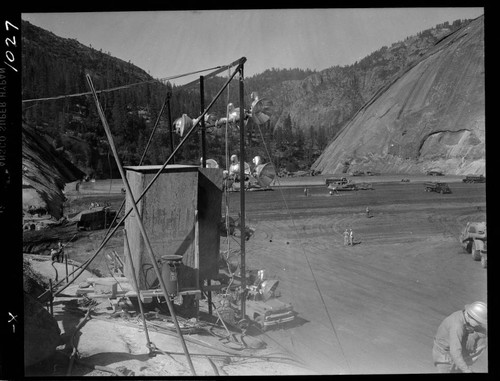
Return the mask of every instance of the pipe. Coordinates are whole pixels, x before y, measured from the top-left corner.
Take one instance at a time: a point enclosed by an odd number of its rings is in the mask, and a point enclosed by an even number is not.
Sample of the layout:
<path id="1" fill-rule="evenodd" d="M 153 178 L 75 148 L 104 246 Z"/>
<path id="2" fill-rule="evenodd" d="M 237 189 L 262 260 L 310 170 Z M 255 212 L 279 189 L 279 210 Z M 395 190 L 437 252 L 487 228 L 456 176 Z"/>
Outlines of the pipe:
<path id="1" fill-rule="evenodd" d="M 160 284 L 163 293 L 180 339 L 188 362 L 192 372 L 196 377 L 196 373 L 194 368 L 181 331 L 179 326 L 173 306 L 159 268 L 148 237 L 143 224 L 141 214 L 140 214 L 129 184 L 119 158 L 113 139 L 112 135 L 103 111 L 100 104 L 91 79 L 88 73 L 86 77 L 93 94 L 96 105 L 112 151 L 124 184 L 126 188 L 126 191 L 133 208 L 134 214 L 136 218 L 140 232 L 145 243 L 150 260 Z"/>
<path id="2" fill-rule="evenodd" d="M 205 121 L 203 117 L 200 121 L 201 123 L 201 140 L 202 162 L 202 167 L 206 169 L 206 132 Z M 201 111 L 203 114 L 204 108 L 204 77 L 200 75 L 200 105 Z"/>
<path id="3" fill-rule="evenodd" d="M 77 345 L 74 344 L 74 339 L 75 335 L 83 326 L 89 318 L 92 307 L 89 307 L 86 315 L 82 321 L 80 321 L 75 330 L 72 334 L 71 337 L 70 341 L 71 345 L 73 348 L 67 372 L 67 376 L 70 376 L 72 370 L 73 364 L 76 358 L 77 352 Z"/>
<path id="4" fill-rule="evenodd" d="M 50 293 L 49 305 L 50 311 L 51 316 L 53 317 L 53 292 L 52 279 L 49 279 Z"/>
<path id="5" fill-rule="evenodd" d="M 132 274 L 133 274 L 132 278 L 134 283 L 134 286 L 137 292 L 137 297 L 140 310 L 142 317 L 143 324 L 147 342 L 147 346 L 151 355 L 152 351 L 152 345 L 149 335 L 146 322 L 142 301 L 140 295 L 140 291 L 136 273 L 134 268 L 127 234 L 126 229 L 123 229 L 124 238 L 125 244 L 125 249 L 130 265 Z"/>
<path id="6" fill-rule="evenodd" d="M 240 268 L 241 278 L 241 287 L 242 291 L 241 298 L 241 318 L 245 320 L 246 312 L 246 277 L 245 254 L 245 241 L 246 237 L 245 230 L 245 171 L 245 124 L 244 95 L 243 72 L 243 66 L 240 67 L 239 86 L 240 110 L 240 187 L 240 211 L 241 215 L 240 222 L 241 235 L 240 239 L 241 251 L 241 264 Z"/>

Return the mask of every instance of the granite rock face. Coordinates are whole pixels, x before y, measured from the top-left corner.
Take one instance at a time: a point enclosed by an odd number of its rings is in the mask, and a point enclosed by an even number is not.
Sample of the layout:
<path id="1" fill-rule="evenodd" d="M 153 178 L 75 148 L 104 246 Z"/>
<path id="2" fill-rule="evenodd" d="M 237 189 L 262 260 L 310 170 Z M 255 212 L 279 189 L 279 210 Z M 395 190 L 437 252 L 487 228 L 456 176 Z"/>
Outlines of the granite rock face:
<path id="1" fill-rule="evenodd" d="M 439 170 L 447 174 L 485 174 L 485 89 L 484 66 L 484 18 L 480 17 L 466 26 L 443 38 L 418 61 L 372 97 L 343 128 L 311 168 L 326 173 L 340 173 L 344 171 L 367 170 L 389 173 L 421 173 L 431 170 Z"/>
<path id="2" fill-rule="evenodd" d="M 23 122 L 22 133 L 22 152 L 23 210 L 26 211 L 31 207 L 36 209 L 45 210 L 47 214 L 52 216 L 57 219 L 61 218 L 63 214 L 63 205 L 65 198 L 62 191 L 66 183 L 72 182 L 82 178 L 85 174 L 55 150 L 46 137 L 27 124 Z"/>

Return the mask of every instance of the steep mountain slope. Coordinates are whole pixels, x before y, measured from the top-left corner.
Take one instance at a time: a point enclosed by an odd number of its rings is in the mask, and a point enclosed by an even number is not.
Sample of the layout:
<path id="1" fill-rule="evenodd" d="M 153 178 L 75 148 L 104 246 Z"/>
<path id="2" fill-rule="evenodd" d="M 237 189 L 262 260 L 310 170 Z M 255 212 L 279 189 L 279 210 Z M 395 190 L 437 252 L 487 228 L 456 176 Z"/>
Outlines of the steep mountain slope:
<path id="1" fill-rule="evenodd" d="M 32 127 L 23 122 L 22 133 L 22 152 L 23 210 L 27 211 L 31 205 L 36 209 L 45 209 L 48 214 L 58 219 L 63 215 L 63 204 L 65 200 L 62 191 L 66 183 L 82 179 L 85 174 L 64 158 L 50 145 L 45 136 L 41 135 Z"/>
<path id="2" fill-rule="evenodd" d="M 394 81 L 377 92 L 355 115 L 313 165 L 312 168 L 327 173 L 341 172 L 346 170 L 367 169 L 384 172 L 419 173 L 431 169 L 439 169 L 449 174 L 484 173 L 485 167 L 485 103 L 484 80 L 484 18 L 480 17 L 469 24 L 441 40 L 410 68 L 396 77 Z"/>
<path id="3" fill-rule="evenodd" d="M 414 36 L 409 36 L 403 41 L 396 42 L 389 46 L 382 47 L 354 64 L 341 67 L 335 66 L 313 74 L 302 80 L 288 81 L 277 84 L 261 93 L 273 99 L 276 104 L 276 115 L 272 118 L 276 123 L 276 128 L 280 128 L 284 124 L 287 117 L 291 118 L 293 126 L 303 130 L 325 128 L 328 136 L 333 137 L 353 116 L 380 88 L 394 80 L 416 62 L 441 39 L 468 23 L 468 20 L 456 20 L 451 24 L 447 22 L 421 32 Z"/>

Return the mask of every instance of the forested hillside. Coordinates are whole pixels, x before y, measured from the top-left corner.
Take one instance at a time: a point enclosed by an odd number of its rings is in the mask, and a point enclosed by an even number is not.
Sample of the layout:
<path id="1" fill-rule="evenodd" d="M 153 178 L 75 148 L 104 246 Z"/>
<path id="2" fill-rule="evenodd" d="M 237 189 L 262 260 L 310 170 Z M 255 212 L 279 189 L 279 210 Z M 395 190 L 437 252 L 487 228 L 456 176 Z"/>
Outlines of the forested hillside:
<path id="1" fill-rule="evenodd" d="M 89 92 L 85 75 L 89 73 L 97 90 L 135 84 L 124 89 L 100 93 L 99 97 L 114 136 L 122 162 L 126 165 L 138 165 L 166 97 L 170 84 L 156 80 L 143 70 L 108 53 L 85 46 L 73 39 L 65 39 L 23 20 L 22 27 L 23 70 L 22 77 L 23 118 L 25 122 L 47 135 L 54 146 L 65 153 L 67 158 L 89 175 L 101 178 L 119 175 L 112 171 L 113 162 L 103 128 L 91 96 L 85 95 L 46 100 L 44 98 Z M 308 169 L 326 147 L 329 142 L 363 104 L 385 84 L 408 67 L 440 39 L 465 23 L 465 20 L 442 25 L 376 51 L 359 62 L 343 67 L 333 67 L 320 72 L 298 69 L 270 69 L 260 74 L 245 79 L 245 109 L 251 106 L 250 93 L 254 91 L 272 100 L 275 106 L 271 121 L 262 126 L 248 125 L 247 162 L 256 154 L 268 159 L 268 151 L 274 163 L 289 170 Z M 196 86 L 188 90 L 173 86 L 172 90 L 171 121 L 185 113 L 194 119 L 201 113 L 199 90 Z M 143 164 L 162 164 L 170 154 L 168 114 L 163 112 L 158 128 Z M 226 140 L 222 128 L 208 134 L 208 156 L 224 165 Z M 200 155 L 199 135 L 195 135 L 176 156 L 176 162 L 198 163 Z M 205 107 L 210 102 L 226 80 L 226 74 L 205 81 Z M 220 117 L 225 115 L 228 98 L 226 91 L 210 111 Z M 239 132 L 232 128 L 227 141 L 230 153 L 238 153 Z M 238 81 L 232 81 L 228 91 L 229 101 L 239 106 Z M 180 137 L 175 135 L 173 143 L 178 144 Z"/>

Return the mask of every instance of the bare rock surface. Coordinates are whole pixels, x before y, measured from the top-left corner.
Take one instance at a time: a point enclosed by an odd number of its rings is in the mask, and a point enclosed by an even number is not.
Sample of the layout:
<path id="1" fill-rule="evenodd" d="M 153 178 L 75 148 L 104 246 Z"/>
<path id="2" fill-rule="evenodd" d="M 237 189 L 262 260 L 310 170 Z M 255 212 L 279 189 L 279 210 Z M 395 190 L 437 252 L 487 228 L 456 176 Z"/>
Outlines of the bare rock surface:
<path id="1" fill-rule="evenodd" d="M 466 26 L 442 39 L 417 62 L 393 82 L 383 88 L 357 112 L 313 165 L 312 169 L 330 173 L 340 173 L 346 165 L 350 171 L 361 169 L 381 172 L 422 173 L 436 168 L 449 174 L 485 174 L 485 91 L 484 68 L 484 18 L 480 17 Z"/>

